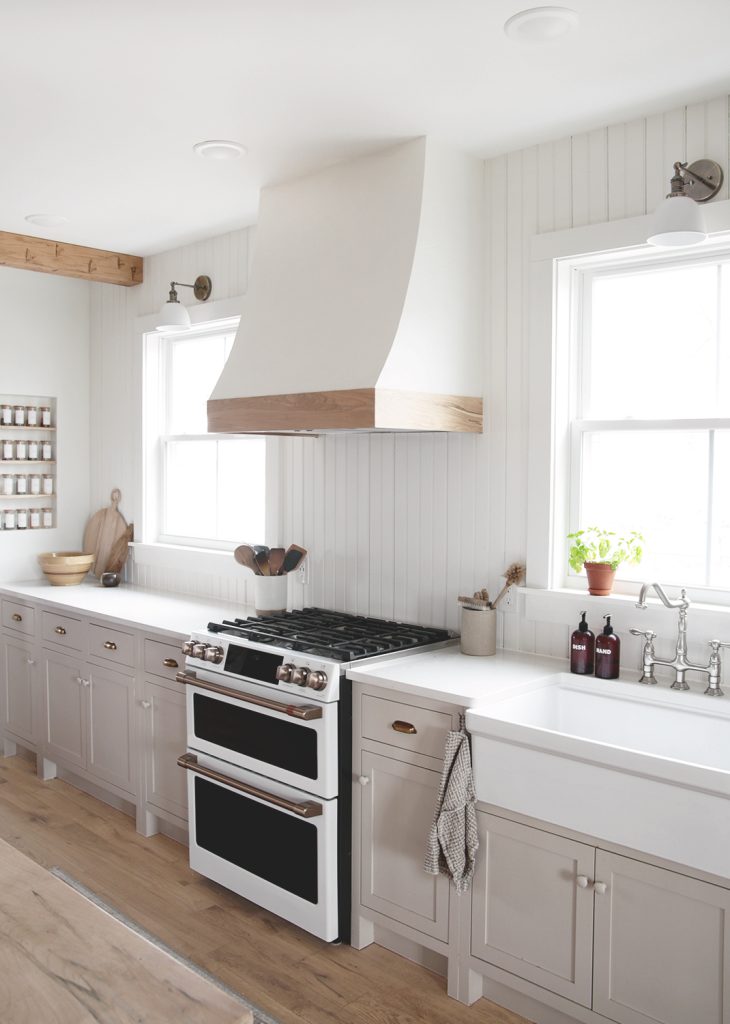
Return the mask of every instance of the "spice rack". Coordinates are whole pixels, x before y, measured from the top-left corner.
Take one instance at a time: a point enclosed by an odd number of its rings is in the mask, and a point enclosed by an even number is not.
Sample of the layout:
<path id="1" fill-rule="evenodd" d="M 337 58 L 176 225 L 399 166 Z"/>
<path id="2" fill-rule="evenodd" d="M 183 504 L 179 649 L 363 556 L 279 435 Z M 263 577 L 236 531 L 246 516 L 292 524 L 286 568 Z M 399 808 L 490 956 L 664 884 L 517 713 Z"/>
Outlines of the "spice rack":
<path id="1" fill-rule="evenodd" d="M 27 396 L 0 394 L 0 531 L 51 529 L 57 525 L 57 403 L 55 398 L 43 396 Z"/>

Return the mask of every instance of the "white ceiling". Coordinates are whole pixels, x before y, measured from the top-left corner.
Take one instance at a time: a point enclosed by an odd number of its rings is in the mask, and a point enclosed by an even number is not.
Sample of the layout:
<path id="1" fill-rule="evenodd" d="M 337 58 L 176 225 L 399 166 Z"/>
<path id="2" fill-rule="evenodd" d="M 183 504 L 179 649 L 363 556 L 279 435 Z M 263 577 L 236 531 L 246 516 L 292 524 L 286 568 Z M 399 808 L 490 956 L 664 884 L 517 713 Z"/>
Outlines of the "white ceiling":
<path id="1" fill-rule="evenodd" d="M 2 0 L 0 47 L 0 228 L 144 255 L 255 222 L 260 186 L 405 138 L 427 134 L 485 156 L 729 91 L 730 2 L 723 0 L 561 0 L 580 13 L 578 34 L 540 49 L 525 48 L 506 38 L 501 28 L 507 17 L 539 0 L 179 0 L 128 0 L 117 5 L 101 0 Z M 228 164 L 202 160 L 192 153 L 193 142 L 226 137 L 244 142 L 250 155 Z M 64 215 L 69 224 L 54 229 L 30 227 L 23 216 L 38 211 Z"/>

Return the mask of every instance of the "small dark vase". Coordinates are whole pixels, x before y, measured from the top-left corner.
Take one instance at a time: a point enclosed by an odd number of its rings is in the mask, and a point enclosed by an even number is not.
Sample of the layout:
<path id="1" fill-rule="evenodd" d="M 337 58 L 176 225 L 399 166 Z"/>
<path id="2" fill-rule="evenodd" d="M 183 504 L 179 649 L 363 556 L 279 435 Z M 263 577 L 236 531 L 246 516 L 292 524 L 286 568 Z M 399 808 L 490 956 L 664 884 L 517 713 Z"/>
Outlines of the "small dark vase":
<path id="1" fill-rule="evenodd" d="M 121 581 L 121 574 L 116 572 L 103 572 L 100 578 L 102 586 L 109 588 L 118 586 Z"/>

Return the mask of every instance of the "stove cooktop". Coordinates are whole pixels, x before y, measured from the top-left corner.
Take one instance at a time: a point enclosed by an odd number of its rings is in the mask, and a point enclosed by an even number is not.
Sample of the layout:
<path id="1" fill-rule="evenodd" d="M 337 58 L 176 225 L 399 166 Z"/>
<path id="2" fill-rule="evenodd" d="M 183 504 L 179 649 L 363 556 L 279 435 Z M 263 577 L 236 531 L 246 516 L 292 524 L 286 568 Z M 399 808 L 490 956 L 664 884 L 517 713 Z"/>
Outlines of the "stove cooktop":
<path id="1" fill-rule="evenodd" d="M 268 617 L 251 617 L 244 619 L 225 620 L 221 623 L 209 623 L 208 628 L 210 632 L 241 638 L 256 643 L 342 662 L 348 662 L 383 654 L 416 648 L 447 641 L 456 635 L 446 630 L 314 608 L 306 608 L 302 610 Z"/>

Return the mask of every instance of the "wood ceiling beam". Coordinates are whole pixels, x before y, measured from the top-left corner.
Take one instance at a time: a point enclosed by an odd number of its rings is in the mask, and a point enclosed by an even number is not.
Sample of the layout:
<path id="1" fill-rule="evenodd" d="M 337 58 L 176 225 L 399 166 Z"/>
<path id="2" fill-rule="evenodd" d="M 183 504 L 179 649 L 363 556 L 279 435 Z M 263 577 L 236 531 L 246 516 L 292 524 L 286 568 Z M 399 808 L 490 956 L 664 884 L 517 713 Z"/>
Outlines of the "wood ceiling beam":
<path id="1" fill-rule="evenodd" d="M 127 286 L 139 285 L 143 280 L 143 257 L 90 248 L 37 237 L 0 231 L 0 265 L 98 282 Z"/>

